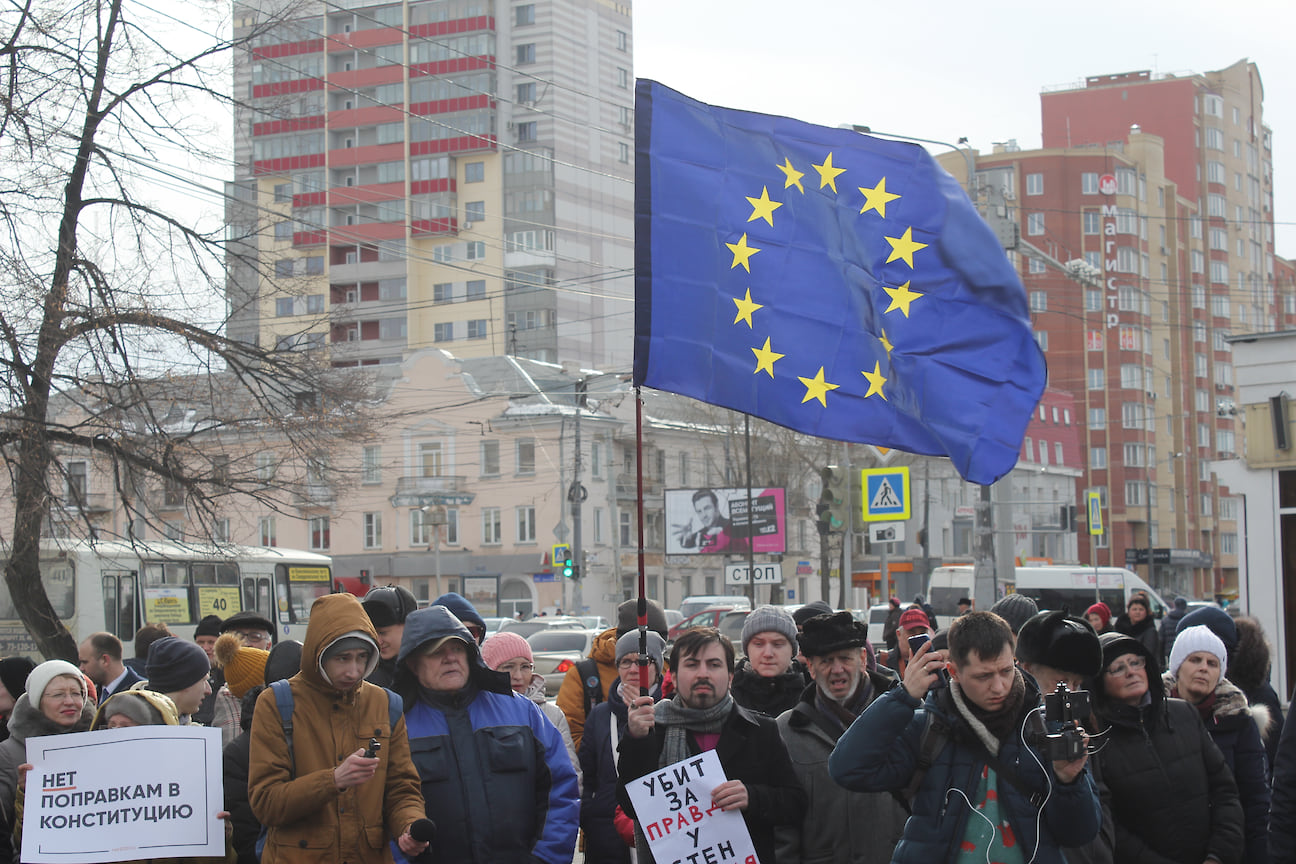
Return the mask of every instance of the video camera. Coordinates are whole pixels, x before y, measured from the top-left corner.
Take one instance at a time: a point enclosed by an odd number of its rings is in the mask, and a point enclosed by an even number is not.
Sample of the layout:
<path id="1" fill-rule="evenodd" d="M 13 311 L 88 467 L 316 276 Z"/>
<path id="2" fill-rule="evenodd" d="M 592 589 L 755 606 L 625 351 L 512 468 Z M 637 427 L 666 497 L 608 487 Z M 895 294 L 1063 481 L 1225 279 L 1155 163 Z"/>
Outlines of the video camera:
<path id="1" fill-rule="evenodd" d="M 1088 717 L 1091 712 L 1089 693 L 1084 690 L 1071 691 L 1064 683 L 1059 682 L 1054 692 L 1043 695 L 1044 713 L 1043 727 L 1032 731 L 1029 743 L 1045 753 L 1049 761 L 1072 761 L 1085 755 L 1086 747 L 1079 720 Z"/>

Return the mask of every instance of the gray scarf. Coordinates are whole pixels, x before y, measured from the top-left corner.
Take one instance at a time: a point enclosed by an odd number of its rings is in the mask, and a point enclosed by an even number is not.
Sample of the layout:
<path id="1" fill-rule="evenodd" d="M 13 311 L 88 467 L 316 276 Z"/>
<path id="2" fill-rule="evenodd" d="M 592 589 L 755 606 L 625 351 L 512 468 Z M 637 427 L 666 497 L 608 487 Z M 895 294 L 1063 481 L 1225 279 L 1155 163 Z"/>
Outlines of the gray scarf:
<path id="1" fill-rule="evenodd" d="M 719 733 L 734 704 L 731 694 L 727 693 L 716 705 L 706 709 L 695 709 L 684 706 L 678 694 L 674 698 L 658 702 L 654 708 L 655 722 L 665 728 L 665 737 L 658 767 L 669 765 L 687 758 L 690 754 L 688 750 L 687 732 L 706 734 Z"/>

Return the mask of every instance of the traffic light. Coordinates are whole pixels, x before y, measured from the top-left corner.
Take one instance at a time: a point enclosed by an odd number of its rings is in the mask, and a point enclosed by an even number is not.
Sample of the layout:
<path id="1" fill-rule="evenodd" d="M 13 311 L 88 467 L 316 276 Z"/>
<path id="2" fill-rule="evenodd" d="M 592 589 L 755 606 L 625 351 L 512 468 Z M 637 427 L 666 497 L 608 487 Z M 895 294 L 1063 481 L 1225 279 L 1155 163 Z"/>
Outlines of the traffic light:
<path id="1" fill-rule="evenodd" d="M 842 531 L 849 515 L 850 505 L 850 491 L 845 470 L 837 466 L 827 466 L 820 470 L 822 491 L 816 510 L 818 515 L 819 529 L 822 533 Z"/>
<path id="2" fill-rule="evenodd" d="M 553 557 L 554 567 L 559 570 L 563 578 L 573 578 L 574 572 L 573 560 L 571 548 L 568 544 L 557 544 L 553 546 Z"/>

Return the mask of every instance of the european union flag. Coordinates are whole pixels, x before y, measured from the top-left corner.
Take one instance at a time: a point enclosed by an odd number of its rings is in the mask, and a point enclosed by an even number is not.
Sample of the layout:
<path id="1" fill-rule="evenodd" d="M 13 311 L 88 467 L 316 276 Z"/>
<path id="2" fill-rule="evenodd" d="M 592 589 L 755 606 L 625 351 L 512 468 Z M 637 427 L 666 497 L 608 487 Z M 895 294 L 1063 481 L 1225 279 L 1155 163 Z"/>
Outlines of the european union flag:
<path id="1" fill-rule="evenodd" d="M 950 457 L 963 478 L 986 485 L 1009 472 L 1017 460 L 1023 434 L 1047 380 L 1044 357 L 1031 333 L 1026 292 L 997 240 L 955 180 L 922 148 L 789 119 L 709 106 L 651 81 L 639 80 L 636 112 L 636 383 L 742 411 L 808 434 Z"/>

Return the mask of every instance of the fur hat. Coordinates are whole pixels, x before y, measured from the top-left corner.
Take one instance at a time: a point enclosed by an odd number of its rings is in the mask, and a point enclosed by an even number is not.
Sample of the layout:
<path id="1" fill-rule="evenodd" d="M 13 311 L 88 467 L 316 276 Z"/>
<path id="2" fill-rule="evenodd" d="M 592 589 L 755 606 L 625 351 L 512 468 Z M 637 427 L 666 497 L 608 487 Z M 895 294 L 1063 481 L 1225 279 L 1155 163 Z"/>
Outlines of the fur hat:
<path id="1" fill-rule="evenodd" d="M 1221 639 L 1206 625 L 1197 625 L 1184 630 L 1179 630 L 1175 638 L 1169 659 L 1168 670 L 1172 677 L 1176 676 L 1180 667 L 1189 655 L 1198 652 L 1208 652 L 1216 656 L 1220 664 L 1221 679 L 1227 670 L 1228 657 L 1226 647 Z"/>
<path id="2" fill-rule="evenodd" d="M 501 631 L 491 636 L 482 644 L 481 649 L 482 660 L 489 669 L 496 670 L 500 664 L 516 657 L 524 657 L 529 662 L 533 662 L 533 656 L 531 647 L 527 641 L 517 633 L 509 631 Z"/>
<path id="3" fill-rule="evenodd" d="M 627 600 L 617 606 L 617 633 L 618 639 L 629 631 L 637 629 L 637 600 Z M 649 631 L 656 633 L 665 639 L 669 628 L 663 608 L 656 600 L 648 599 L 646 603 L 647 627 Z"/>
<path id="4" fill-rule="evenodd" d="M 741 633 L 741 641 L 744 654 L 750 640 L 761 632 L 775 632 L 785 636 L 792 645 L 796 647 L 798 635 L 795 622 L 791 614 L 781 606 L 764 605 L 756 608 L 745 619 Z"/>
<path id="5" fill-rule="evenodd" d="M 34 667 L 27 677 L 25 684 L 25 691 L 28 695 L 28 701 L 33 707 L 37 706 L 47 687 L 54 678 L 66 675 L 76 679 L 84 697 L 88 693 L 85 678 L 77 667 L 67 661 L 57 659 L 46 661 Z M 20 693 L 11 693 L 16 699 Z M 195 645 L 195 649 L 202 653 L 202 650 Z M 202 655 L 206 661 L 206 654 Z"/>
<path id="6" fill-rule="evenodd" d="M 1102 671 L 1102 651 L 1097 634 L 1088 622 L 1060 611 L 1038 613 L 1023 624 L 1017 635 L 1016 658 L 1023 663 L 1038 664 L 1086 676 L 1096 676 Z"/>
<path id="7" fill-rule="evenodd" d="M 1104 629 L 1108 627 L 1112 616 L 1110 608 L 1104 602 L 1096 602 L 1088 607 L 1084 612 L 1086 619 L 1090 614 L 1095 614 L 1099 616 Z"/>
<path id="8" fill-rule="evenodd" d="M 1015 636 L 1025 623 L 1039 612 L 1038 606 L 1034 600 L 1022 594 L 1013 592 L 1008 594 L 993 605 L 989 611 L 1005 619 Z"/>
<path id="9" fill-rule="evenodd" d="M 898 625 L 898 630 L 906 630 L 919 627 L 924 628 L 931 629 L 931 624 L 930 620 L 922 609 L 915 607 L 911 607 L 903 612 L 900 617 Z"/>
<path id="10" fill-rule="evenodd" d="M 665 646 L 665 640 L 653 631 L 647 634 L 647 652 L 649 659 L 656 665 L 656 673 L 660 674 L 663 668 L 663 657 Z M 640 648 L 639 635 L 637 631 L 631 631 L 620 637 L 616 643 L 616 661 L 618 666 L 622 658 L 632 654 L 638 654 Z"/>
<path id="11" fill-rule="evenodd" d="M 1195 609 L 1181 618 L 1176 633 L 1182 633 L 1193 626 L 1207 626 L 1223 643 L 1227 652 L 1231 652 L 1236 646 L 1238 642 L 1238 636 L 1236 627 L 1231 617 L 1221 608 L 1214 606 L 1208 606 Z"/>
<path id="12" fill-rule="evenodd" d="M 221 633 L 222 619 L 214 614 L 203 617 L 195 629 L 194 636 L 195 641 L 199 636 L 219 636 Z"/>
<path id="13" fill-rule="evenodd" d="M 821 657 L 843 649 L 864 647 L 868 642 L 866 626 L 855 620 L 850 612 L 843 611 L 815 616 L 805 622 L 799 641 L 801 653 L 807 657 Z"/>
<path id="14" fill-rule="evenodd" d="M 26 684 L 28 677 L 37 665 L 25 656 L 6 658 L 0 661 L 0 683 L 15 701 L 26 689 Z"/>
<path id="15" fill-rule="evenodd" d="M 794 621 L 798 627 L 803 628 L 806 622 L 815 617 L 820 615 L 831 614 L 834 612 L 833 608 L 824 601 L 818 600 L 804 605 L 792 613 Z"/>
<path id="16" fill-rule="evenodd" d="M 224 670 L 226 683 L 231 693 L 240 700 L 252 686 L 263 683 L 269 651 L 245 646 L 240 636 L 235 633 L 225 633 L 218 638 L 213 651 L 217 667 Z"/>
<path id="17" fill-rule="evenodd" d="M 209 675 L 211 664 L 204 650 L 194 643 L 171 636 L 155 641 L 150 647 L 145 670 L 150 690 L 163 693 L 173 693 L 186 689 Z"/>

